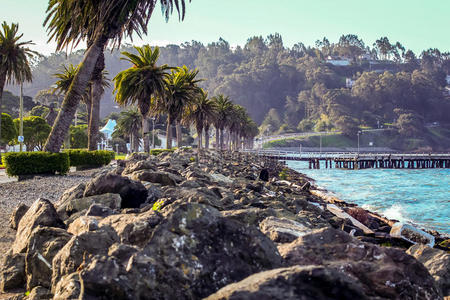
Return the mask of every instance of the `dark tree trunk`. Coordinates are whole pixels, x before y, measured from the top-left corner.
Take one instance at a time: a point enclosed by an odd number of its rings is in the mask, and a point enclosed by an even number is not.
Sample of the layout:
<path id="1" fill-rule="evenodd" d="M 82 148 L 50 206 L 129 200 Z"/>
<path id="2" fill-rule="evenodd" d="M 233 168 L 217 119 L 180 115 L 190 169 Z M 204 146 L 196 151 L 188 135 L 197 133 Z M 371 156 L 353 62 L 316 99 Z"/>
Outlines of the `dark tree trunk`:
<path id="1" fill-rule="evenodd" d="M 93 73 L 91 81 L 92 81 L 91 90 L 91 106 L 89 123 L 88 142 L 88 146 L 89 150 L 96 150 L 99 137 L 100 108 L 100 101 L 104 91 L 102 84 L 103 77 L 102 72 L 105 67 L 105 62 L 104 51 L 102 51 L 97 60 Z"/>
<path id="2" fill-rule="evenodd" d="M 104 47 L 107 41 L 106 37 L 102 36 L 97 38 L 91 47 L 86 52 L 83 60 L 70 88 L 65 97 L 60 111 L 44 148 L 45 151 L 54 152 L 59 152 L 62 144 L 68 132 L 71 123 L 73 119 L 78 105 L 92 76 L 95 65 L 101 53 L 103 53 Z"/>
<path id="3" fill-rule="evenodd" d="M 2 100 L 3 91 L 6 80 L 6 74 L 4 73 L 2 74 L 0 74 L 0 145 L 1 143 L 1 136 L 2 138 L 1 131 L 2 112 L 3 113 L 2 107 L 3 99 Z M 2 163 L 1 150 L 0 152 L 0 164 Z"/>
<path id="4" fill-rule="evenodd" d="M 177 146 L 178 148 L 181 147 L 182 139 L 182 134 L 181 125 L 179 120 L 177 120 L 176 123 L 176 130 Z"/>
<path id="5" fill-rule="evenodd" d="M 172 119 L 168 114 L 167 119 L 166 137 L 166 149 L 171 149 L 172 147 Z"/>
<path id="6" fill-rule="evenodd" d="M 203 141 L 202 136 L 203 138 L 203 128 L 200 126 L 196 128 L 198 137 L 198 149 L 202 149 L 202 145 Z"/>
<path id="7" fill-rule="evenodd" d="M 210 140 L 209 134 L 210 126 L 209 124 L 205 126 L 205 149 L 209 149 L 209 138 Z"/>
<path id="8" fill-rule="evenodd" d="M 219 149 L 220 145 L 220 130 L 218 126 L 215 126 L 216 135 L 215 139 L 216 137 L 216 150 L 219 150 L 220 148 Z"/>
<path id="9" fill-rule="evenodd" d="M 224 142 L 224 129 L 222 128 L 220 128 L 220 144 L 219 149 L 222 150 L 223 150 Z"/>
<path id="10" fill-rule="evenodd" d="M 150 146 L 149 139 L 150 135 L 149 134 L 150 130 L 149 129 L 149 125 L 148 118 L 144 116 L 142 116 L 142 133 L 144 145 L 144 152 L 149 153 L 150 151 Z"/>

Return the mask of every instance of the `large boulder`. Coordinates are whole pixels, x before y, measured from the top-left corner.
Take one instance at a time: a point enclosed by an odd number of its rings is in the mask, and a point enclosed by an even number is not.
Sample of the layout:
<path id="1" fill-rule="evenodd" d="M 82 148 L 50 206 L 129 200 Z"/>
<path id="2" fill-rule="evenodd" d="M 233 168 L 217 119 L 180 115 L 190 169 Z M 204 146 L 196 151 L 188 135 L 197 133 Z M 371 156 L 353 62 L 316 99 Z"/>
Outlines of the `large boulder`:
<path id="1" fill-rule="evenodd" d="M 264 235 L 254 227 L 248 226 L 233 220 L 222 217 L 218 210 L 210 206 L 196 203 L 185 203 L 181 201 L 177 201 L 164 208 L 162 212 L 165 217 L 165 221 L 155 228 L 152 237 L 136 261 L 141 261 L 148 257 L 155 258 L 162 266 L 162 270 L 158 271 L 158 267 L 153 264 L 156 269 L 156 286 L 147 292 L 154 298 L 177 299 L 192 298 L 196 299 L 207 296 L 227 284 L 241 280 L 250 274 L 280 266 L 281 260 L 275 245 Z M 134 267 L 131 263 L 130 268 Z"/>
<path id="2" fill-rule="evenodd" d="M 311 232 L 315 228 L 311 227 L 308 227 L 296 221 L 291 220 L 286 218 L 277 218 L 272 216 L 263 220 L 259 225 L 261 231 L 265 234 L 273 241 L 277 243 L 288 243 L 293 241 L 299 237 Z"/>
<path id="3" fill-rule="evenodd" d="M 442 250 L 431 248 L 425 245 L 418 245 L 413 246 L 405 252 L 413 256 L 425 266 L 436 281 L 437 286 L 441 289 L 444 296 L 450 296 L 450 254 Z"/>
<path id="4" fill-rule="evenodd" d="M 16 207 L 10 217 L 10 219 L 9 223 L 11 228 L 17 231 L 18 225 L 21 219 L 25 214 L 28 210 L 30 208 L 26 205 L 22 203 Z"/>
<path id="5" fill-rule="evenodd" d="M 137 181 L 131 180 L 129 178 L 114 174 L 108 174 L 104 176 L 98 176 L 89 182 L 86 187 L 83 196 L 86 197 L 104 194 L 109 193 L 120 194 L 122 201 L 122 208 L 139 208 L 141 204 L 145 202 L 147 197 L 147 190 L 142 183 Z"/>
<path id="6" fill-rule="evenodd" d="M 68 216 L 66 211 L 66 207 L 72 200 L 82 198 L 83 196 L 86 185 L 84 183 L 80 183 L 80 184 L 74 186 L 66 190 L 63 194 L 55 204 L 55 207 L 61 219 L 65 220 L 70 216 Z"/>
<path id="7" fill-rule="evenodd" d="M 36 287 L 32 289 L 28 295 L 23 299 L 26 300 L 38 300 L 53 299 L 53 295 L 52 295 L 51 291 L 44 287 L 40 286 L 36 286 Z"/>
<path id="8" fill-rule="evenodd" d="M 25 253 L 29 239 L 33 230 L 39 225 L 49 227 L 64 228 L 65 226 L 61 219 L 59 217 L 55 209 L 50 201 L 41 198 L 36 201 L 33 204 L 21 219 L 19 223 L 15 241 L 12 246 L 13 253 Z"/>
<path id="9" fill-rule="evenodd" d="M 144 170 L 152 170 L 152 171 L 156 170 L 156 166 L 154 162 L 150 160 L 141 160 L 139 161 L 130 161 L 127 165 L 125 169 L 123 170 L 122 175 L 127 176 L 125 175 L 129 175 L 137 171 Z"/>
<path id="10" fill-rule="evenodd" d="M 55 300 L 78 299 L 81 292 L 81 286 L 78 272 L 63 276 L 57 283 L 53 290 L 54 294 L 53 299 Z"/>
<path id="11" fill-rule="evenodd" d="M 109 208 L 115 210 L 121 209 L 122 198 L 119 194 L 109 193 L 97 195 L 86 197 L 84 197 L 77 199 L 70 200 L 67 204 L 66 209 L 67 214 L 70 216 L 75 213 L 83 211 L 89 209 L 92 204 L 98 204 Z"/>
<path id="12" fill-rule="evenodd" d="M 77 218 L 72 222 L 69 225 L 67 231 L 68 232 L 73 235 L 78 235 L 84 232 L 93 231 L 97 230 L 99 227 L 99 220 L 100 218 L 92 216 L 86 216 L 84 215 Z"/>
<path id="13" fill-rule="evenodd" d="M 10 290 L 23 287 L 25 282 L 25 254 L 21 253 L 15 253 L 15 254 L 10 251 L 4 258 L 0 267 L 0 292 L 6 292 Z"/>
<path id="14" fill-rule="evenodd" d="M 79 268 L 81 264 L 86 262 L 90 257 L 98 254 L 101 255 L 106 255 L 108 252 L 108 248 L 119 240 L 115 232 L 108 228 L 104 228 L 94 231 L 85 232 L 71 238 L 61 250 L 54 256 L 52 263 L 52 292 L 61 278 L 74 272 Z"/>
<path id="15" fill-rule="evenodd" d="M 160 222 L 162 218 L 160 214 L 152 210 L 139 214 L 122 214 L 112 215 L 101 220 L 98 227 L 111 227 L 117 234 L 121 243 L 139 246 L 142 247 L 150 240 L 153 230 Z"/>
<path id="16" fill-rule="evenodd" d="M 45 227 L 39 226 L 33 230 L 33 231 L 28 242 L 26 256 L 26 268 L 25 268 L 27 280 L 27 290 L 31 291 L 34 287 L 41 286 L 49 289 L 51 285 L 52 267 L 52 261 L 54 257 L 58 252 L 70 239 L 71 235 L 64 230 L 59 228 Z"/>
<path id="17" fill-rule="evenodd" d="M 133 173 L 130 176 L 131 179 L 139 181 L 143 181 L 160 184 L 164 186 L 176 186 L 176 184 L 181 182 L 183 180 L 181 177 L 174 174 L 162 171 L 157 171 L 141 170 Z"/>
<path id="18" fill-rule="evenodd" d="M 246 300 L 268 299 L 281 300 L 314 299 L 368 299 L 361 285 L 354 279 L 334 269 L 321 266 L 294 266 L 287 268 L 281 268 L 254 274 L 239 282 L 228 285 L 206 298 L 205 300 L 227 299 Z"/>
<path id="19" fill-rule="evenodd" d="M 441 297 L 440 292 L 436 287 L 433 279 L 423 265 L 415 259 L 399 249 L 387 247 L 380 247 L 376 245 L 359 241 L 343 231 L 330 228 L 316 230 L 301 237 L 289 244 L 282 244 L 278 248 L 287 265 L 322 265 L 338 269 L 351 276 L 360 280 L 367 296 L 395 299 L 401 298 L 420 299 L 437 299 Z"/>

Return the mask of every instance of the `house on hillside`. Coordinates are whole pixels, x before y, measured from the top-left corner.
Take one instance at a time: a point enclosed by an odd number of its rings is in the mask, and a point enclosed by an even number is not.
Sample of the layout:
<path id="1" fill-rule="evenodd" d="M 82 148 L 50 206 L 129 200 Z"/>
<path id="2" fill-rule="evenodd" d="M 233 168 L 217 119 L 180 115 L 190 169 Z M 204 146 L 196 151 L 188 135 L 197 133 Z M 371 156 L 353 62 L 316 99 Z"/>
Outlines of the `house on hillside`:
<path id="1" fill-rule="evenodd" d="M 446 79 L 447 85 L 449 85 L 450 87 L 450 75 L 446 75 Z"/>
<path id="2" fill-rule="evenodd" d="M 326 59 L 326 63 L 329 63 L 335 66 L 347 66 L 351 64 L 351 59 L 345 57 L 333 56 L 328 56 Z"/>
<path id="3" fill-rule="evenodd" d="M 346 78 L 346 88 L 351 89 L 353 86 L 355 82 L 355 80 L 353 80 L 350 78 Z"/>

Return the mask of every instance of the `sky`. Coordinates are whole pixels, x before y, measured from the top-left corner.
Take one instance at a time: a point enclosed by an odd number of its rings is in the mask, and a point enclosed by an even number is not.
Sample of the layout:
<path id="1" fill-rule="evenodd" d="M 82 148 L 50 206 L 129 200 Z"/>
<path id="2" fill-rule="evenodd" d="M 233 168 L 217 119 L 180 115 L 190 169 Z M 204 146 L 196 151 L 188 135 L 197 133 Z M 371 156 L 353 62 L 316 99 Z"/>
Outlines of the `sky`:
<path id="1" fill-rule="evenodd" d="M 187 41 L 196 40 L 206 44 L 218 40 L 221 36 L 233 46 L 244 45 L 249 37 L 260 35 L 265 36 L 277 32 L 282 35 L 285 46 L 291 47 L 295 43 L 302 42 L 307 45 L 314 45 L 315 41 L 325 36 L 332 42 L 336 42 L 342 34 L 356 34 L 363 39 L 366 44 L 371 46 L 376 39 L 386 35 L 393 42 L 399 41 L 407 48 L 419 54 L 423 50 L 430 48 L 439 48 L 441 52 L 450 51 L 450 0 L 278 0 L 194 0 L 187 4 L 186 19 L 181 23 L 175 14 L 167 24 L 158 7 L 155 11 L 149 24 L 149 34 L 141 40 L 136 36 L 133 43 L 138 45 L 147 44 L 155 45 L 178 44 Z M 35 44 L 32 49 L 47 55 L 55 51 L 55 43 L 47 43 L 47 35 L 43 23 L 48 0 L 0 0 L 0 21 L 19 23 L 19 31 L 25 34 L 23 40 L 32 40 Z"/>

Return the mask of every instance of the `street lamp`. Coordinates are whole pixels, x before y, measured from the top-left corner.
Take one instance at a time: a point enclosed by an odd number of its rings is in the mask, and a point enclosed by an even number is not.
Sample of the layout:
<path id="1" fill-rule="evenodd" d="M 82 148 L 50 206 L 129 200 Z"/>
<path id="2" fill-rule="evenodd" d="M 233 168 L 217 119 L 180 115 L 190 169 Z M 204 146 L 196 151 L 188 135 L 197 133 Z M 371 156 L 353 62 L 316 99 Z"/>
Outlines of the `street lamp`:
<path id="1" fill-rule="evenodd" d="M 155 123 L 155 117 L 151 117 L 152 123 L 152 148 L 155 148 L 154 131 Z"/>
<path id="2" fill-rule="evenodd" d="M 359 155 L 360 151 L 360 134 L 362 134 L 362 131 L 358 131 L 357 135 L 358 141 L 358 151 L 357 151 Z"/>

